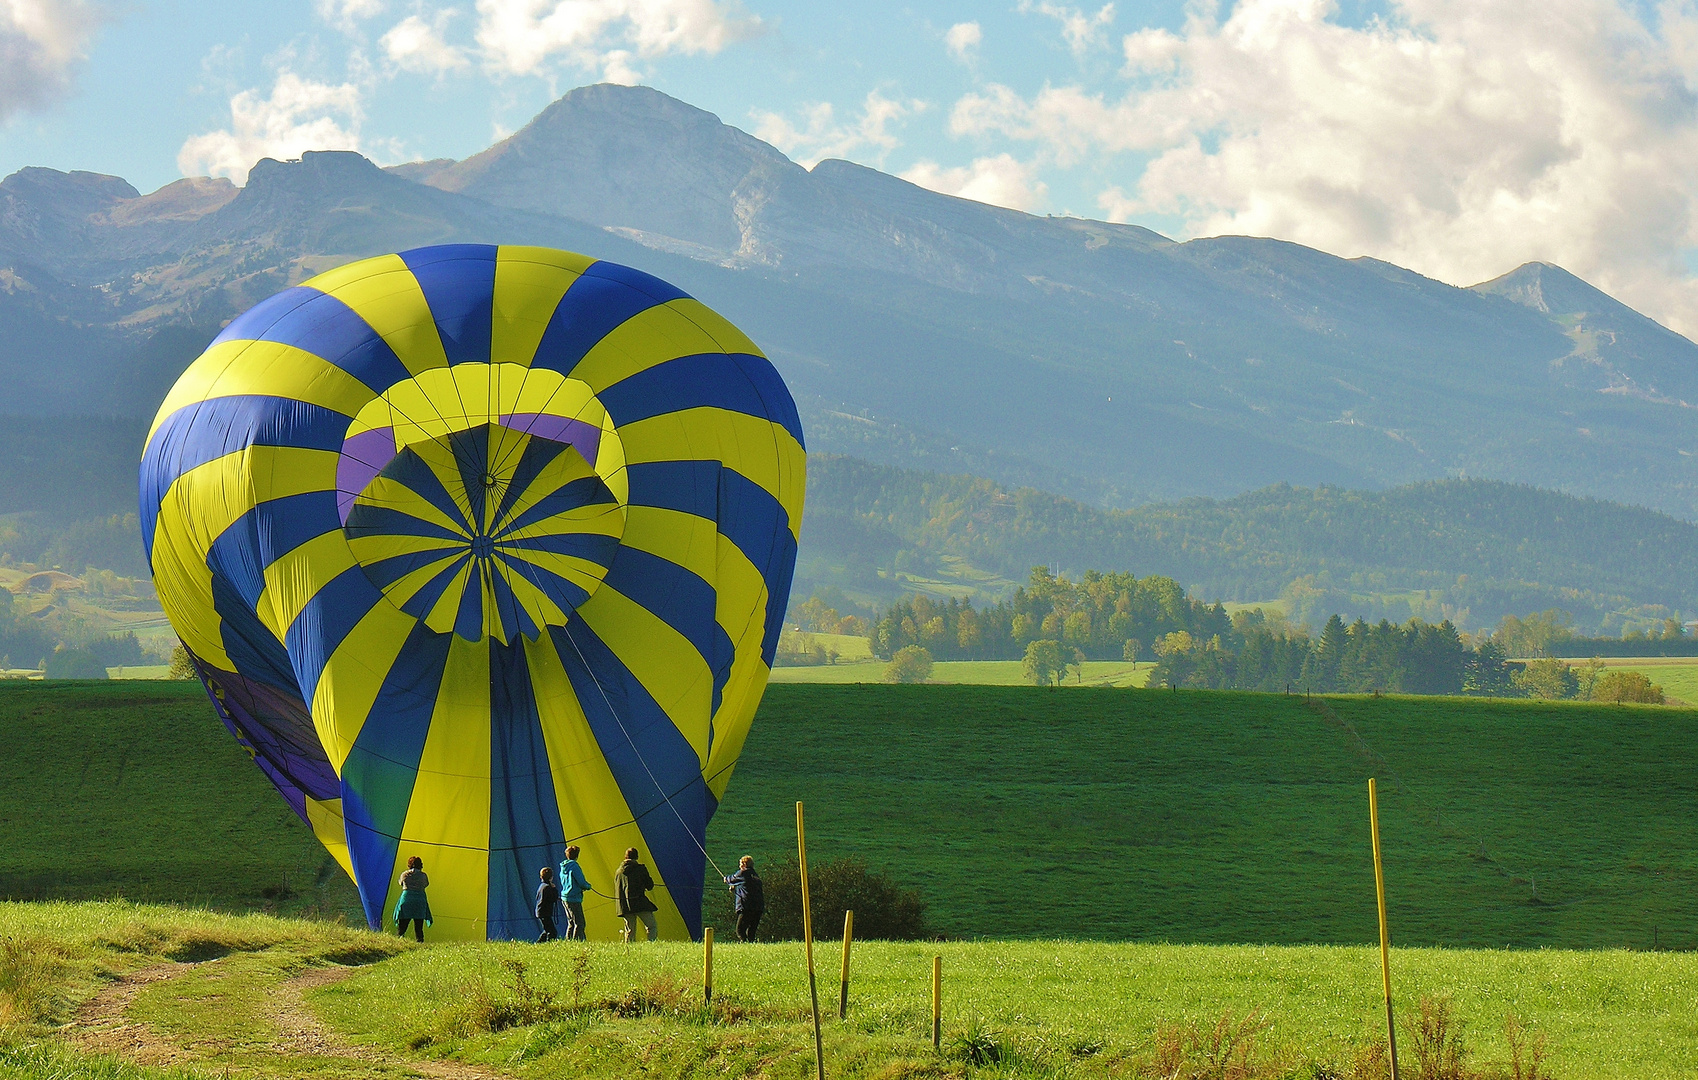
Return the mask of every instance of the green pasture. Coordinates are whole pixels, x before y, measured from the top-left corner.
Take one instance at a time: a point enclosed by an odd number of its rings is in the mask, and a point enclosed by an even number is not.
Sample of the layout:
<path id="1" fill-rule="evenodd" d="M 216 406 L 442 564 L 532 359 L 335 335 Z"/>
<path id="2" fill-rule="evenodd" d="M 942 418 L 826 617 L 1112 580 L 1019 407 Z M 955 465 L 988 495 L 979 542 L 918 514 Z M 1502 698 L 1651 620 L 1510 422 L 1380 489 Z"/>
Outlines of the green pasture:
<path id="1" fill-rule="evenodd" d="M 1022 661 L 948 661 L 934 663 L 930 682 L 941 684 L 1016 686 L 1027 685 Z M 774 670 L 771 679 L 773 683 L 844 684 L 884 682 L 885 662 L 874 659 L 859 662 L 810 667 L 781 667 Z M 1121 687 L 1144 686 L 1154 665 L 1150 662 L 1132 663 L 1117 661 L 1087 661 L 1064 681 L 1063 686 L 1114 686 Z"/>
<path id="2" fill-rule="evenodd" d="M 1668 708 L 1479 699 L 1338 697 L 1308 705 L 1298 696 L 1089 688 L 776 684 L 770 688 L 707 840 L 721 865 L 746 852 L 764 861 L 793 853 L 793 802 L 806 799 L 814 857 L 858 856 L 925 896 L 935 928 L 949 936 L 1193 943 L 1360 944 L 1375 940 L 1364 780 L 1379 775 L 1393 938 L 1401 944 L 1493 948 L 1698 948 L 1698 712 Z M 0 683 L 0 897 L 171 900 L 230 909 L 359 916 L 352 887 L 219 724 L 196 683 Z"/>
<path id="3" fill-rule="evenodd" d="M 1604 658 L 1602 662 L 1611 670 L 1637 671 L 1643 673 L 1656 685 L 1660 685 L 1672 703 L 1698 704 L 1698 657 L 1638 657 L 1634 658 Z M 1583 666 L 1583 662 L 1571 662 L 1571 666 Z"/>
<path id="4" fill-rule="evenodd" d="M 600 1078 L 738 1076 L 802 1078 L 814 1070 L 802 945 L 719 945 L 714 952 L 714 1006 L 703 1007 L 700 945 L 430 944 L 422 946 L 326 923 L 125 904 L 0 903 L 0 999 L 0 1079 L 184 1080 L 203 1077 L 373 1078 L 424 1075 Z M 818 945 L 828 1075 L 835 1077 L 1152 1077 L 1176 1074 L 1160 1056 L 1163 1042 L 1175 1047 L 1182 1075 L 1289 1079 L 1345 1074 L 1383 1034 L 1377 948 L 1038 942 L 856 943 L 847 1021 L 836 1020 L 837 955 L 830 941 Z M 1690 1008 L 1698 955 L 1677 953 L 1401 949 L 1392 954 L 1400 1006 L 1407 1017 L 1422 998 L 1447 1001 L 1473 1069 L 1500 1069 L 1511 1056 L 1504 1023 L 1511 1017 L 1547 1050 L 1544 1074 L 1570 1080 L 1672 1080 L 1698 1071 L 1698 1018 Z M 71 1020 L 105 989 L 141 971 L 165 975 L 131 993 L 120 1019 L 134 1025 L 124 1052 L 173 1066 L 135 1065 L 87 1050 Z M 1224 1019 L 1240 1029 L 1257 1029 L 1238 1071 L 1209 1071 L 1206 1034 Z M 930 1046 L 930 967 L 934 954 L 944 960 L 942 1051 Z M 1410 1030 L 1400 1032 L 1406 1075 L 1415 1075 Z"/>

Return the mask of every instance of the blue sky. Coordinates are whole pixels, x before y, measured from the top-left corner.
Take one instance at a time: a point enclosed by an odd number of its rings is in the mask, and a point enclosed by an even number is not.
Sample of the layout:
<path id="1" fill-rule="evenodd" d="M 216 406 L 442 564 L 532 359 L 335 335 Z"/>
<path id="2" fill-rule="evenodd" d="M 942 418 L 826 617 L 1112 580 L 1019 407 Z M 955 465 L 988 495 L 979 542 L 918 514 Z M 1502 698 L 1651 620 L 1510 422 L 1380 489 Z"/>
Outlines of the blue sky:
<path id="1" fill-rule="evenodd" d="M 117 173 L 145 192 L 186 174 L 220 173 L 241 182 L 254 159 L 332 147 L 356 148 L 382 163 L 477 153 L 574 86 L 606 79 L 648 83 L 769 140 L 804 165 L 826 156 L 850 157 L 942 191 L 1027 210 L 1133 221 L 1178 237 L 1232 233 L 1278 236 L 1345 256 L 1372 255 L 1460 285 L 1487 279 L 1533 259 L 1561 264 L 1680 330 L 1698 331 L 1698 184 L 1698 12 L 1689 4 L 1648 5 L 1637 0 L 1152 0 L 1081 4 L 1034 0 L 981 4 L 711 0 L 0 0 L 0 174 L 28 165 Z"/>

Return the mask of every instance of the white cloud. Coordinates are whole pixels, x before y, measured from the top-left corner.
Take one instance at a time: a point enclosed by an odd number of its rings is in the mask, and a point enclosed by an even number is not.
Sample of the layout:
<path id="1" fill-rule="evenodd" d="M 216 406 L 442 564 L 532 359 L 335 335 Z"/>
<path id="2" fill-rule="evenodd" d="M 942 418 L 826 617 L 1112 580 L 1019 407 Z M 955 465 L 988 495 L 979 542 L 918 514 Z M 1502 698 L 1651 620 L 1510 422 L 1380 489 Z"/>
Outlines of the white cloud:
<path id="1" fill-rule="evenodd" d="M 1370 254 L 1461 285 L 1484 280 L 1531 259 L 1559 263 L 1685 332 L 1698 332 L 1698 283 L 1689 278 L 1683 255 L 1698 242 L 1698 7 L 1668 0 L 1650 21 L 1612 0 L 1552 0 L 1534 12 L 1519 0 L 1395 0 L 1387 17 L 1358 27 L 1340 24 L 1331 0 L 1240 0 L 1223 20 L 1199 6 L 1179 33 L 1145 29 L 1123 38 L 1129 92 L 1113 97 L 1074 87 L 1047 87 L 1029 99 L 995 84 L 960 99 L 951 114 L 956 134 L 1031 141 L 1062 164 L 1097 154 L 1126 178 L 1102 193 L 1100 204 L 1116 219 L 1168 214 L 1191 236 L 1231 233 L 1277 236 L 1348 256 Z"/>
<path id="2" fill-rule="evenodd" d="M 915 100 L 904 102 L 884 96 L 875 90 L 866 95 L 860 117 L 852 122 L 839 122 L 834 108 L 829 102 L 806 106 L 801 127 L 776 112 L 751 111 L 755 124 L 754 135 L 784 152 L 794 160 L 809 168 L 824 158 L 847 158 L 867 150 L 871 160 L 878 163 L 899 144 L 898 138 L 888 130 L 889 126 L 925 109 L 925 102 Z"/>
<path id="3" fill-rule="evenodd" d="M 1007 153 L 976 159 L 967 167 L 943 168 L 932 162 L 923 161 L 900 174 L 903 179 L 935 191 L 981 202 L 1030 212 L 1041 208 L 1047 193 L 1047 186 L 1036 178 L 1036 165 L 1020 162 Z"/>
<path id="4" fill-rule="evenodd" d="M 178 166 L 185 175 L 225 175 L 243 185 L 251 166 L 261 158 L 292 159 L 309 150 L 359 149 L 359 128 L 362 118 L 361 93 L 353 83 L 334 85 L 304 80 L 286 70 L 279 74 L 269 98 L 260 98 L 254 90 L 243 91 L 230 99 L 231 128 L 192 137 L 185 142 L 178 155 Z"/>
<path id="5" fill-rule="evenodd" d="M 1081 55 L 1100 40 L 1102 34 L 1114 20 L 1114 4 L 1109 2 L 1092 15 L 1088 15 L 1080 9 L 1053 3 L 1048 0 L 1021 0 L 1018 9 L 1021 13 L 1035 13 L 1053 18 L 1061 24 L 1062 33 L 1075 55 Z"/>
<path id="6" fill-rule="evenodd" d="M 977 21 L 954 24 L 946 33 L 944 39 L 946 48 L 950 55 L 959 61 L 966 62 L 974 58 L 983 38 L 981 25 Z"/>
<path id="7" fill-rule="evenodd" d="M 761 20 L 744 12 L 736 0 L 477 0 L 479 23 L 476 37 L 487 67 L 496 74 L 523 75 L 542 73 L 557 59 L 581 71 L 598 72 L 611 81 L 635 82 L 638 74 L 633 62 L 673 54 L 716 54 L 729 44 L 762 30 Z"/>
<path id="8" fill-rule="evenodd" d="M 105 12 L 92 0 L 0 0 L 0 123 L 22 110 L 45 106 L 68 88 L 73 68 L 86 56 L 87 47 Z"/>
<path id="9" fill-rule="evenodd" d="M 347 33 L 354 33 L 359 22 L 380 16 L 387 8 L 386 0 L 315 0 L 314 7 L 320 18 Z"/>
<path id="10" fill-rule="evenodd" d="M 463 50 L 447 43 L 444 36 L 445 26 L 454 13 L 450 8 L 440 12 L 429 23 L 419 15 L 408 16 L 384 34 L 379 43 L 386 57 L 398 67 L 413 72 L 439 75 L 468 67 L 470 63 Z"/>

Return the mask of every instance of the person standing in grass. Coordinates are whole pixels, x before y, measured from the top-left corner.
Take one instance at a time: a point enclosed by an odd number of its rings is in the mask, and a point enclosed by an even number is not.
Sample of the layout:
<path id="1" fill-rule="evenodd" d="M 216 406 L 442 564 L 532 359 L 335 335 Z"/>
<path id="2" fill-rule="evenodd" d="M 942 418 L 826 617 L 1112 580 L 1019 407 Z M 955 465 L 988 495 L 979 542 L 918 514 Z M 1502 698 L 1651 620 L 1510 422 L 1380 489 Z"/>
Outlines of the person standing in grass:
<path id="1" fill-rule="evenodd" d="M 555 913 L 560 901 L 560 892 L 553 880 L 554 870 L 548 866 L 540 869 L 540 882 L 536 896 L 535 915 L 541 923 L 542 929 L 536 943 L 541 943 L 554 940 L 558 937 L 556 930 Z"/>
<path id="2" fill-rule="evenodd" d="M 426 894 L 430 880 L 423 870 L 422 858 L 413 855 L 407 861 L 407 870 L 400 876 L 399 883 L 402 890 L 395 912 L 398 935 L 405 936 L 409 922 L 413 922 L 416 941 L 423 943 L 425 927 L 432 924 L 432 918 Z"/>
<path id="3" fill-rule="evenodd" d="M 738 872 L 724 879 L 730 888 L 733 895 L 736 918 L 736 932 L 738 940 L 744 942 L 753 942 L 761 918 L 764 913 L 764 889 L 760 878 L 754 870 L 752 856 L 745 855 L 740 859 Z"/>
<path id="4" fill-rule="evenodd" d="M 640 919 L 646 928 L 649 942 L 655 941 L 659 935 L 655 914 L 658 908 L 647 896 L 648 891 L 655 887 L 652 877 L 644 864 L 640 862 L 638 848 L 629 848 L 615 876 L 616 912 L 624 921 L 622 940 L 632 942 L 636 940 L 636 925 Z"/>
<path id="5" fill-rule="evenodd" d="M 570 845 L 565 850 L 565 858 L 559 869 L 559 882 L 566 913 L 566 940 L 586 940 L 584 916 L 582 904 L 584 891 L 595 891 L 586 878 L 577 860 L 580 850 L 578 845 Z"/>

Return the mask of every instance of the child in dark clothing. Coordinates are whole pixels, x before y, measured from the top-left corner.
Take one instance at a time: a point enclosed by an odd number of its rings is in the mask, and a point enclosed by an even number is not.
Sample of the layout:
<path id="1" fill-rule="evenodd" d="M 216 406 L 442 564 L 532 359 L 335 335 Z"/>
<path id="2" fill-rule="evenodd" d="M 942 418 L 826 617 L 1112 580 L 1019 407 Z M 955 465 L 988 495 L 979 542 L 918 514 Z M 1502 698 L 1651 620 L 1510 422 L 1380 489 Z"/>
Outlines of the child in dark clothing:
<path id="1" fill-rule="evenodd" d="M 541 881 L 536 896 L 535 916 L 541 921 L 542 931 L 536 943 L 548 942 L 557 938 L 555 914 L 560 902 L 560 892 L 553 880 L 553 868 L 545 867 L 540 870 Z"/>
<path id="2" fill-rule="evenodd" d="M 739 872 L 724 879 L 732 891 L 736 916 L 736 931 L 739 941 L 753 942 L 764 910 L 764 888 L 760 878 L 754 869 L 752 857 L 745 855 L 740 859 Z"/>

